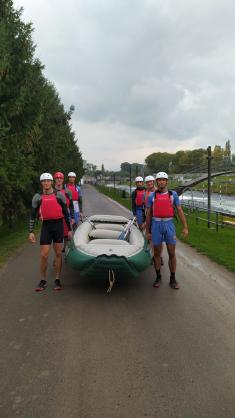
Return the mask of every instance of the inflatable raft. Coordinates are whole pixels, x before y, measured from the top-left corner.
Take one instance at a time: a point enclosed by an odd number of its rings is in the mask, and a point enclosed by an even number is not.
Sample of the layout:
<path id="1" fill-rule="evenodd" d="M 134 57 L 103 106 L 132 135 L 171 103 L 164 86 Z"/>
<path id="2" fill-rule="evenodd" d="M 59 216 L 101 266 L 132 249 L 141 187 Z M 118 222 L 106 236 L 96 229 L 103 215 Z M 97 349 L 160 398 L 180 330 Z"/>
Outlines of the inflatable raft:
<path id="1" fill-rule="evenodd" d="M 75 269 L 79 270 L 81 276 L 97 276 L 106 274 L 112 272 L 113 276 L 123 275 L 122 276 L 136 277 L 151 264 L 151 258 L 147 242 L 137 226 L 133 224 L 130 227 L 130 221 L 126 218 L 121 216 L 107 215 L 93 215 L 87 219 L 77 228 L 69 245 L 66 256 L 67 263 Z"/>

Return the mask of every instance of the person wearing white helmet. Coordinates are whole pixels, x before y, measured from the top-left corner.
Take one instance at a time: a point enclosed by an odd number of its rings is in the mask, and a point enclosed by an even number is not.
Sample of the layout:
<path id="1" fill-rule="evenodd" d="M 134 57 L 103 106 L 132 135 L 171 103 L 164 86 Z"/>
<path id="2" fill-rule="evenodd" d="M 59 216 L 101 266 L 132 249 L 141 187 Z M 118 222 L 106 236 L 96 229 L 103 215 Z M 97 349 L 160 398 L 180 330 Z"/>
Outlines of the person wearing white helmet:
<path id="1" fill-rule="evenodd" d="M 145 218 L 144 207 L 145 189 L 144 184 L 143 177 L 139 176 L 137 176 L 135 180 L 136 185 L 136 189 L 133 191 L 131 196 L 132 202 L 132 211 L 134 216 L 136 216 L 138 225 L 141 230 L 143 229 L 144 225 Z"/>
<path id="2" fill-rule="evenodd" d="M 65 189 L 63 184 L 64 180 L 64 174 L 61 172 L 55 172 L 53 178 L 54 176 L 54 183 L 55 193 L 59 192 L 63 193 L 66 199 L 67 207 L 69 211 L 71 222 L 73 226 L 74 220 L 74 209 L 72 197 L 72 194 L 70 190 L 66 188 Z M 63 217 L 64 235 L 64 244 L 62 252 L 65 252 L 66 247 L 68 240 L 68 230 L 67 225 L 64 218 Z"/>
<path id="3" fill-rule="evenodd" d="M 75 226 L 77 226 L 79 222 L 80 216 L 82 217 L 83 216 L 82 211 L 82 193 L 81 189 L 76 183 L 76 173 L 72 171 L 68 173 L 68 183 L 64 186 L 71 191 L 72 195 L 73 202 L 74 208 L 74 222 Z"/>
<path id="4" fill-rule="evenodd" d="M 155 182 L 155 178 L 151 175 L 149 175 L 145 177 L 146 190 L 145 193 L 145 216 L 146 218 L 147 210 L 147 206 L 148 200 L 150 195 L 156 191 L 157 189 L 154 183 Z M 161 254 L 161 265 L 164 265 L 162 254 L 162 251 Z M 153 261 L 155 269 L 156 270 L 155 260 L 153 256 Z M 162 245 L 162 249 L 163 251 L 163 247 Z"/>
<path id="5" fill-rule="evenodd" d="M 183 226 L 182 235 L 187 238 L 188 234 L 188 228 L 186 219 L 180 203 L 178 195 L 175 191 L 168 190 L 167 186 L 168 184 L 168 175 L 164 172 L 159 172 L 156 177 L 157 189 L 151 196 L 150 194 L 147 205 L 146 230 L 147 238 L 152 240 L 154 247 L 154 254 L 156 270 L 157 274 L 153 286 L 157 288 L 160 287 L 161 281 L 161 274 L 160 270 L 161 266 L 161 257 L 162 243 L 166 242 L 167 249 L 169 257 L 170 281 L 169 284 L 172 289 L 179 289 L 179 285 L 175 278 L 176 266 L 176 257 L 175 253 L 176 241 L 176 234 L 173 220 L 174 216 L 174 209 L 176 209 L 181 222 Z"/>
<path id="6" fill-rule="evenodd" d="M 47 284 L 46 275 L 48 258 L 52 241 L 55 254 L 55 279 L 54 290 L 61 290 L 62 288 L 60 277 L 62 261 L 63 232 L 63 218 L 65 219 L 68 229 L 68 238 L 70 239 L 72 235 L 68 209 L 67 208 L 66 200 L 64 194 L 60 192 L 55 192 L 52 186 L 53 182 L 53 176 L 49 173 L 44 173 L 40 175 L 40 180 L 42 188 L 42 193 L 36 193 L 32 200 L 32 206 L 29 224 L 29 239 L 33 244 L 37 241 L 34 233 L 34 229 L 36 218 L 39 216 L 42 221 L 42 225 L 40 237 L 40 265 L 41 279 L 35 290 L 38 292 L 45 290 Z"/>
<path id="7" fill-rule="evenodd" d="M 154 192 L 156 188 L 155 187 L 154 182 L 155 180 L 153 176 L 151 175 L 149 175 L 145 177 L 145 183 L 146 187 L 145 196 L 145 204 L 147 204 L 148 198 L 150 194 Z"/>

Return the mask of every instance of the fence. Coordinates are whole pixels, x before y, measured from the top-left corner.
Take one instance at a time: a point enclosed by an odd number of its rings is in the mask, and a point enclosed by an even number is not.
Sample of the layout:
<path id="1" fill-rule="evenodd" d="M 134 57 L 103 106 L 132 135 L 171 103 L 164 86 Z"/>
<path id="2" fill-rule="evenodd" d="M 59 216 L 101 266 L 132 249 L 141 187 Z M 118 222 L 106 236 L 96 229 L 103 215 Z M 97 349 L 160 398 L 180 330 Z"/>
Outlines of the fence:
<path id="1" fill-rule="evenodd" d="M 235 214 L 234 214 L 227 212 L 209 209 L 208 209 L 193 200 L 189 200 L 185 202 L 181 201 L 182 206 L 188 209 L 189 212 L 191 212 L 195 213 L 196 222 L 198 225 L 199 221 L 203 221 L 201 222 L 207 222 L 208 226 L 208 228 L 211 228 L 211 225 L 214 226 L 217 232 L 219 231 L 219 227 L 223 228 L 226 227 L 235 227 Z M 186 215 L 187 217 L 187 213 L 185 213 Z"/>

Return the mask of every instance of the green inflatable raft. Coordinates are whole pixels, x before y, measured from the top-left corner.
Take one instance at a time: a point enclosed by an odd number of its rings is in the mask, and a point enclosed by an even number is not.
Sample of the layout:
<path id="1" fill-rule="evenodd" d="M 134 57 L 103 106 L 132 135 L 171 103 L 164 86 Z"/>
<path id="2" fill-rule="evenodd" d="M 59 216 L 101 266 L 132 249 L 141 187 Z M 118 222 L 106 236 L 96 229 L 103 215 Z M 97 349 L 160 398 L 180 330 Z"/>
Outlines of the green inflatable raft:
<path id="1" fill-rule="evenodd" d="M 66 253 L 66 262 L 73 268 L 79 270 L 81 276 L 100 276 L 112 272 L 112 277 L 117 276 L 136 277 L 150 265 L 151 261 L 151 256 L 147 242 L 142 233 L 135 224 L 131 224 L 127 218 L 121 216 L 107 215 L 93 215 L 85 220 L 76 230 L 70 243 Z"/>

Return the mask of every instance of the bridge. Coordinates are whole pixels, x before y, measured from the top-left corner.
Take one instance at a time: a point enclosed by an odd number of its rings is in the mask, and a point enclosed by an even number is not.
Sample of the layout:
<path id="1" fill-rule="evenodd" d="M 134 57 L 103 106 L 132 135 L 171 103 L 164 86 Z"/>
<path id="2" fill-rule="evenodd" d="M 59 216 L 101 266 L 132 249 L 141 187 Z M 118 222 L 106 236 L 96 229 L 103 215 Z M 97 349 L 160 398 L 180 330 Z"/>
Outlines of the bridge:
<path id="1" fill-rule="evenodd" d="M 174 189 L 178 194 L 179 195 L 180 195 L 187 190 L 196 185 L 208 179 L 208 173 L 191 181 L 185 183 L 184 185 L 178 186 Z M 211 178 L 229 174 L 231 174 L 235 173 L 235 169 L 232 170 L 222 171 L 211 173 Z"/>

